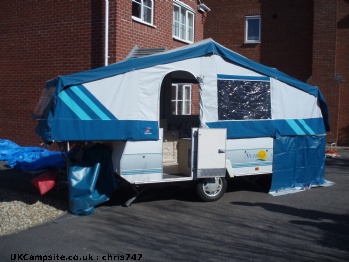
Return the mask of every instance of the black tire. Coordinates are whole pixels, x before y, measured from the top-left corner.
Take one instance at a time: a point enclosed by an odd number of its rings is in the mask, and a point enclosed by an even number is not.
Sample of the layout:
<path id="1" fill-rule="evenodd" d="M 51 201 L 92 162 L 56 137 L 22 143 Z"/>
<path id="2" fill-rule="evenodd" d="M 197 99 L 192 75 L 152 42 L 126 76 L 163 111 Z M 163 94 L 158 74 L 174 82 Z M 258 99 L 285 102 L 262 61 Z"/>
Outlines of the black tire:
<path id="1" fill-rule="evenodd" d="M 212 178 L 208 178 L 200 179 L 198 182 L 196 186 L 196 190 L 199 197 L 202 201 L 207 202 L 215 201 L 221 198 L 224 194 L 226 190 L 227 186 L 227 182 L 225 178 L 226 177 L 210 177 Z"/>

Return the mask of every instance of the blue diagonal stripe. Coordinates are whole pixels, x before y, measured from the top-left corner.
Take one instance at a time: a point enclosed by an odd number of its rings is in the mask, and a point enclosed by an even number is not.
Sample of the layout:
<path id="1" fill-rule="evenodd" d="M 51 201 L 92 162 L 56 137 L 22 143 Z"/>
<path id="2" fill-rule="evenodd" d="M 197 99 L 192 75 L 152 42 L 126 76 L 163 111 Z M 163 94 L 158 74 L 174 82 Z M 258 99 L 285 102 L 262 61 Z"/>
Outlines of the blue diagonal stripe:
<path id="1" fill-rule="evenodd" d="M 90 108 L 103 120 L 111 120 L 97 105 L 93 103 L 93 101 L 80 90 L 79 87 L 75 86 L 72 86 L 71 89 L 75 94 L 79 96 L 86 105 Z"/>
<path id="2" fill-rule="evenodd" d="M 63 91 L 59 94 L 59 98 L 75 113 L 81 120 L 92 120 L 89 115 L 87 115 L 83 109 L 72 99 L 70 97 L 66 92 L 67 91 Z"/>
<path id="3" fill-rule="evenodd" d="M 306 130 L 312 135 L 315 135 L 315 133 L 311 128 L 303 119 L 298 119 L 298 121 L 304 128 Z"/>
<path id="4" fill-rule="evenodd" d="M 304 135 L 306 134 L 298 125 L 294 120 L 290 119 L 286 119 L 286 121 L 289 125 L 296 133 L 298 135 Z"/>

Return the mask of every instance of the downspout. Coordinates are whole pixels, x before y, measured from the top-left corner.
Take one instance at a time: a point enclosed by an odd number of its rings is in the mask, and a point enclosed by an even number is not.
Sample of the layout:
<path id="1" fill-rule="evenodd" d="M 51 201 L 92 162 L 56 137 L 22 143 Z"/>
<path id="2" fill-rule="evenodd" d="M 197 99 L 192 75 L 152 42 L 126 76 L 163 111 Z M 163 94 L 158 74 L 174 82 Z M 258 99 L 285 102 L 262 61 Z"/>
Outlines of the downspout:
<path id="1" fill-rule="evenodd" d="M 109 57 L 108 50 L 109 30 L 109 0 L 105 0 L 105 66 L 109 65 L 108 64 L 108 59 Z"/>

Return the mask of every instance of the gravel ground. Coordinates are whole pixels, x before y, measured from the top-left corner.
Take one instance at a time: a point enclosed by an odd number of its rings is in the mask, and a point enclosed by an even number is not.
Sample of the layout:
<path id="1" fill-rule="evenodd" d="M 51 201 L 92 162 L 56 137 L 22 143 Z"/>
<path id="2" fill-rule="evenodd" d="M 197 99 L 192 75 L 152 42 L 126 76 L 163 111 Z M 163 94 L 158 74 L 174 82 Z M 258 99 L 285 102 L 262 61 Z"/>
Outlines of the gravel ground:
<path id="1" fill-rule="evenodd" d="M 4 188 L 0 187 L 0 237 L 6 235 L 18 232 L 43 223 L 51 221 L 67 213 L 68 203 L 62 200 L 39 195 L 40 194 L 33 194 Z"/>

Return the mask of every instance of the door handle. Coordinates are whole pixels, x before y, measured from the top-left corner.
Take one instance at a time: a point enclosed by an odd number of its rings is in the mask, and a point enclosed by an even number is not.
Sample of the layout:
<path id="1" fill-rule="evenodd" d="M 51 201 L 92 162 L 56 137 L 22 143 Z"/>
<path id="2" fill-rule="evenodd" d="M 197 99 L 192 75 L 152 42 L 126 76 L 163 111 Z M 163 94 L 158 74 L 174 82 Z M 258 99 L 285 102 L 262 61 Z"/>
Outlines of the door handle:
<path id="1" fill-rule="evenodd" d="M 224 149 L 220 149 L 219 148 L 218 153 L 226 153 L 226 150 Z"/>

